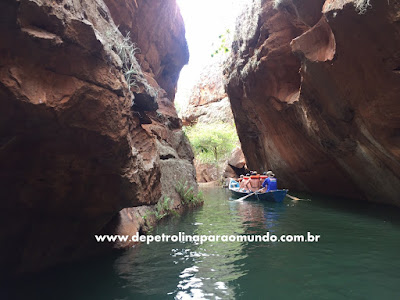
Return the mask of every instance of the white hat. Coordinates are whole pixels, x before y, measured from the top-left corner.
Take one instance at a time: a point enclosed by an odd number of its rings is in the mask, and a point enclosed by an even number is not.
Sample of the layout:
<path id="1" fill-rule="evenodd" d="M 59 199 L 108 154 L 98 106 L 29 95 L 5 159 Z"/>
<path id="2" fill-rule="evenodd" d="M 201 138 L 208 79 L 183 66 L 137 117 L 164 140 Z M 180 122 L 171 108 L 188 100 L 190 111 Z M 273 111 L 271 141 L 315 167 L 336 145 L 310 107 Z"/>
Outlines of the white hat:
<path id="1" fill-rule="evenodd" d="M 269 171 L 265 174 L 272 177 L 276 176 L 275 175 L 272 171 Z"/>

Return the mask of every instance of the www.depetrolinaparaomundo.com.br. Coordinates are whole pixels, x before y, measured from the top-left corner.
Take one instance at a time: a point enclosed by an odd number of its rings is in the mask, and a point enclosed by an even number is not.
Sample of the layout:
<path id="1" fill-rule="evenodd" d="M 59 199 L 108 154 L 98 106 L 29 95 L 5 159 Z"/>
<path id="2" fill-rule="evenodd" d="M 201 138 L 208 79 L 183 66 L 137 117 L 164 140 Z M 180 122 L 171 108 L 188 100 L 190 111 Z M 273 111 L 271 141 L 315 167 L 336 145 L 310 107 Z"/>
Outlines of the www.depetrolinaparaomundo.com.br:
<path id="1" fill-rule="evenodd" d="M 95 235 L 96 242 L 129 242 L 127 241 L 140 242 L 148 244 L 155 242 L 183 242 L 181 243 L 189 242 L 202 244 L 206 242 L 261 242 L 265 243 L 270 242 L 285 242 L 290 243 L 295 242 L 300 243 L 319 242 L 321 236 L 312 234 L 308 231 L 306 235 L 300 234 L 291 234 L 278 236 L 269 232 L 263 235 L 188 235 L 183 232 L 180 232 L 176 235 L 160 234 L 162 235 L 140 235 L 138 232 L 134 235 Z"/>

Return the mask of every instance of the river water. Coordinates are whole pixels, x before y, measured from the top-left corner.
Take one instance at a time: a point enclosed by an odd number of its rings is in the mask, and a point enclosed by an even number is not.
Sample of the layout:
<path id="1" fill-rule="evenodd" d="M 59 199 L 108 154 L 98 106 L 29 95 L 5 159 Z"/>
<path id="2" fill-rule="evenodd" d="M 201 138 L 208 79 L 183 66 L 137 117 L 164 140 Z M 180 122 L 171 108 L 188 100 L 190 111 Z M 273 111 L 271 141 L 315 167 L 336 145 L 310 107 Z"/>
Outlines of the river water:
<path id="1" fill-rule="evenodd" d="M 122 252 L 93 260 L 55 269 L 18 283 L 17 298 L 26 299 L 188 299 L 400 299 L 400 229 L 399 210 L 367 203 L 315 197 L 310 197 L 311 201 L 292 201 L 287 199 L 282 203 L 251 201 L 236 202 L 230 201 L 228 192 L 219 188 L 204 189 L 206 200 L 204 206 L 181 217 L 166 220 L 155 229 L 153 234 L 177 234 L 182 231 L 187 235 L 227 235 L 250 234 L 263 235 L 268 231 L 278 236 L 285 234 L 312 234 L 321 236 L 319 243 L 247 242 L 223 242 L 187 243 L 171 242 L 143 244 Z"/>

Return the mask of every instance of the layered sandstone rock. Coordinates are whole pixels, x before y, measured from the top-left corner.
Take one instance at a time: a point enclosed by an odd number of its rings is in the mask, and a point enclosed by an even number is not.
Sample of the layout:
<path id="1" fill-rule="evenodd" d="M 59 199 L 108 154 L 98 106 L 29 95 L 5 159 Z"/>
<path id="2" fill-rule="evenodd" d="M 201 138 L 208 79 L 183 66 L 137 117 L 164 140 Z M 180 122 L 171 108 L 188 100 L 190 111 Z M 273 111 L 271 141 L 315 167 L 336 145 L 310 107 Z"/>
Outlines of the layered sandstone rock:
<path id="1" fill-rule="evenodd" d="M 245 168 L 246 164 L 246 162 L 243 151 L 242 151 L 241 147 L 237 146 L 232 152 L 231 156 L 228 161 L 227 163 L 232 167 L 239 169 L 241 169 Z"/>
<path id="2" fill-rule="evenodd" d="M 189 100 L 187 105 L 181 113 L 183 124 L 189 126 L 199 123 L 221 123 L 219 122 L 234 124 L 233 116 L 229 100 L 226 93 L 224 84 L 225 80 L 223 73 L 224 63 L 227 58 L 227 54 L 219 54 L 210 59 L 210 61 L 199 76 L 197 81 L 191 89 L 189 95 Z M 225 178 L 236 177 L 241 172 L 243 166 L 239 168 L 232 168 L 227 161 L 219 163 L 218 169 L 215 164 L 203 163 L 197 161 L 195 165 L 197 177 L 197 181 L 201 183 L 210 182 L 219 180 L 221 176 Z M 236 153 L 231 155 L 238 155 Z M 240 172 L 238 174 L 234 171 Z"/>
<path id="3" fill-rule="evenodd" d="M 197 182 L 202 183 L 217 181 L 221 179 L 221 175 L 225 182 L 229 182 L 229 178 L 236 178 L 249 172 L 247 168 L 246 161 L 243 153 L 240 146 L 237 146 L 231 153 L 228 159 L 219 163 L 217 168 L 216 164 L 207 163 L 203 163 L 199 161 L 195 161 L 196 174 Z"/>
<path id="4" fill-rule="evenodd" d="M 183 124 L 187 126 L 192 125 L 198 122 L 203 123 L 214 123 L 218 122 L 233 123 L 233 117 L 228 97 L 225 91 L 223 71 L 223 63 L 227 56 L 223 55 L 212 58 L 199 77 L 196 83 L 191 89 L 189 95 L 189 100 L 187 105 L 182 112 L 182 118 Z"/>
<path id="5" fill-rule="evenodd" d="M 399 1 L 374 1 L 330 0 L 288 1 L 254 0 L 247 10 L 240 18 L 236 34 L 231 60 L 226 70 L 228 77 L 227 89 L 240 138 L 249 168 L 261 171 L 271 169 L 277 174 L 282 187 L 332 195 L 364 199 L 371 201 L 400 205 L 400 162 L 399 129 L 400 123 L 398 97 L 400 90 L 400 54 Z"/>
<path id="6" fill-rule="evenodd" d="M 201 183 L 212 182 L 217 181 L 219 176 L 218 177 L 218 172 L 217 168 L 215 164 L 208 163 L 204 163 L 197 161 L 195 161 L 196 176 L 197 182 Z M 221 166 L 218 167 L 221 169 Z"/>
<path id="7" fill-rule="evenodd" d="M 0 239 L 1 248 L 0 265 L 2 270 L 14 273 L 33 271 L 62 262 L 73 260 L 98 251 L 101 245 L 94 242 L 94 234 L 102 232 L 115 233 L 116 227 L 132 222 L 131 231 L 139 230 L 143 222 L 138 215 L 132 214 L 130 218 L 123 218 L 136 207 L 153 205 L 165 195 L 175 199 L 174 207 L 181 205 L 172 187 L 177 180 L 186 180 L 194 185 L 195 175 L 192 163 L 193 155 L 181 130 L 181 125 L 173 104 L 175 89 L 180 69 L 189 60 L 182 19 L 174 0 L 159 1 L 65 0 L 5 0 L 0 2 L 0 189 L 2 199 Z M 128 31 L 131 41 L 135 43 L 137 60 L 130 61 L 129 66 L 118 52 L 122 45 L 129 46 Z M 122 208 L 129 210 L 121 212 L 122 222 L 118 216 Z M 178 169 L 180 178 L 172 176 Z"/>

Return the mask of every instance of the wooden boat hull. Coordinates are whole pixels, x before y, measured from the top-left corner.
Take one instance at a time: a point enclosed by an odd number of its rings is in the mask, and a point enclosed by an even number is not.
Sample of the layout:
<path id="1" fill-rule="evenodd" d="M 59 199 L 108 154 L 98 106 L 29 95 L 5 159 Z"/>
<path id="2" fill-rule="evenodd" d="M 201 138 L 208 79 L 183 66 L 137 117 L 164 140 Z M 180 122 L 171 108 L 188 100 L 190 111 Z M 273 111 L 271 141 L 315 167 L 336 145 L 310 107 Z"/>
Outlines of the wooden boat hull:
<path id="1" fill-rule="evenodd" d="M 282 189 L 284 190 L 279 190 L 271 191 L 263 193 L 257 193 L 245 199 L 256 200 L 267 201 L 278 202 L 282 202 L 286 196 L 286 195 L 288 191 L 287 189 Z M 250 194 L 252 193 L 239 191 L 238 190 L 234 188 L 234 186 L 237 182 L 235 180 L 231 179 L 231 181 L 228 187 L 232 195 L 236 198 L 240 198 Z"/>

